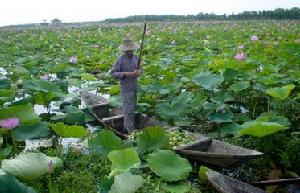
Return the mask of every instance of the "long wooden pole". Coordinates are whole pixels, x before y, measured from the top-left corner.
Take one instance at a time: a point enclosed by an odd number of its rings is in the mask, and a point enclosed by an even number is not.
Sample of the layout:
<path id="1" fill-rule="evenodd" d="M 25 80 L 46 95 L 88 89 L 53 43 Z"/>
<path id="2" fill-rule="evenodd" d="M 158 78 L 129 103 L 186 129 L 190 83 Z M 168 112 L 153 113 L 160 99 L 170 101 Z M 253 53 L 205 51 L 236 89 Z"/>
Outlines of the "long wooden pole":
<path id="1" fill-rule="evenodd" d="M 144 23 L 143 33 L 142 36 L 142 41 L 140 49 L 139 58 L 138 64 L 140 67 L 141 61 L 141 60 L 143 52 L 144 40 L 146 32 L 147 26 L 147 16 Z"/>

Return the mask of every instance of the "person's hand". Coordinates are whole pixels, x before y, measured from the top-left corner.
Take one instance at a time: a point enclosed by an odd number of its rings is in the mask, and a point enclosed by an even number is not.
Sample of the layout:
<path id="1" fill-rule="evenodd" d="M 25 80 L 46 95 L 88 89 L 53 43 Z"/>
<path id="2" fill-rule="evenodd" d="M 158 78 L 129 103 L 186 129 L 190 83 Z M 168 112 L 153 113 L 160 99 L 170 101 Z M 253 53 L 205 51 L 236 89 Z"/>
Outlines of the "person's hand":
<path id="1" fill-rule="evenodd" d="M 134 70 L 132 74 L 132 76 L 136 77 L 137 75 L 138 77 L 138 71 L 136 70 Z"/>
<path id="2" fill-rule="evenodd" d="M 138 72 L 136 70 L 132 72 L 123 72 L 123 75 L 126 76 L 130 77 L 134 77 L 138 75 Z"/>
<path id="3" fill-rule="evenodd" d="M 122 75 L 125 76 L 129 76 L 130 74 L 130 72 L 122 72 Z"/>

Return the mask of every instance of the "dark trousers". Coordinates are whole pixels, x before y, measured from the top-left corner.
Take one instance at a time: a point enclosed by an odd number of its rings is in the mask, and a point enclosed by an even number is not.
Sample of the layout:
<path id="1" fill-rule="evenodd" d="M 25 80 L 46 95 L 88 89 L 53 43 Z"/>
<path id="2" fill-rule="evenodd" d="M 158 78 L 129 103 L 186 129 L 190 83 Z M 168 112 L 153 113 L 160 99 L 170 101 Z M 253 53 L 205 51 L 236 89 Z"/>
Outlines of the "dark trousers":
<path id="1" fill-rule="evenodd" d="M 136 107 L 136 91 L 132 91 L 134 92 L 123 92 L 122 95 L 122 105 L 124 117 L 124 129 L 128 131 L 128 133 L 132 132 L 135 128 L 135 121 L 134 115 Z"/>

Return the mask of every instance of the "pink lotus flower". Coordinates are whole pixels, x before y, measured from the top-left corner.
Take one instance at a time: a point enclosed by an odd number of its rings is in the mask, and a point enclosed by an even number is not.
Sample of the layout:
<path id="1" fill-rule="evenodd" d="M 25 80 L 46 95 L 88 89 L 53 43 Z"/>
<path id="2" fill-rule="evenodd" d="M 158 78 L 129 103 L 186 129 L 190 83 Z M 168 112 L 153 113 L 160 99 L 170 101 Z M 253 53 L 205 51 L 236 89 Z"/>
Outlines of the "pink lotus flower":
<path id="1" fill-rule="evenodd" d="M 0 126 L 7 130 L 10 130 L 18 126 L 19 124 L 19 118 L 9 118 L 1 120 L 0 121 Z"/>
<path id="2" fill-rule="evenodd" d="M 50 174 L 54 171 L 53 164 L 52 160 L 51 159 L 49 163 L 48 161 L 48 173 Z"/>
<path id="3" fill-rule="evenodd" d="M 252 40 L 254 42 L 259 40 L 258 36 L 257 35 L 253 35 L 251 38 L 251 42 Z"/>
<path id="4" fill-rule="evenodd" d="M 246 54 L 242 52 L 241 52 L 237 54 L 236 55 L 234 58 L 239 61 L 242 61 L 246 59 Z"/>
<path id="5" fill-rule="evenodd" d="M 238 49 L 244 49 L 244 45 L 240 45 L 239 44 Z"/>
<path id="6" fill-rule="evenodd" d="M 46 81 L 50 79 L 50 76 L 48 75 L 44 75 L 39 78 Z"/>
<path id="7" fill-rule="evenodd" d="M 77 64 L 78 61 L 77 56 L 72 56 L 69 58 L 69 62 L 73 64 Z"/>

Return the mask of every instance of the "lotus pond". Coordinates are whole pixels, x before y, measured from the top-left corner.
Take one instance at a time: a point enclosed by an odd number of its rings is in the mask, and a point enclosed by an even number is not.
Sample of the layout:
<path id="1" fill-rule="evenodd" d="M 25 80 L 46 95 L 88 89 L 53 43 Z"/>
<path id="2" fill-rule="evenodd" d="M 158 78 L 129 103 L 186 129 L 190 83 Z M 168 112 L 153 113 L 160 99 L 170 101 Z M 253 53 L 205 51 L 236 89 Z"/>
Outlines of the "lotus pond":
<path id="1" fill-rule="evenodd" d="M 118 82 L 109 76 L 109 71 L 120 53 L 117 49 L 125 33 L 131 32 L 135 40 L 141 39 L 142 24 L 115 25 L 107 24 L 79 27 L 2 28 L 0 34 L 0 193 L 31 193 L 35 192 L 48 193 L 135 193 L 155 192 L 170 193 L 218 192 L 205 181 L 205 171 L 207 167 L 248 183 L 261 180 L 296 177 L 300 174 L 300 85 L 300 21 L 275 21 L 217 22 L 149 23 L 144 43 L 143 68 L 143 75 L 139 78 L 138 111 L 165 122 L 175 130 L 169 132 L 163 127 L 151 127 L 139 132 L 134 132 L 128 140 L 122 140 L 111 131 L 98 124 L 80 98 L 79 91 L 84 90 L 106 97 L 112 106 L 120 106 L 119 87 Z M 263 152 L 263 155 L 236 168 L 222 169 L 191 162 L 181 157 L 173 151 L 174 147 L 194 140 L 184 134 L 185 130 L 206 135 L 233 144 Z M 270 192 L 285 192 L 279 187 L 267 189 Z"/>

